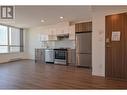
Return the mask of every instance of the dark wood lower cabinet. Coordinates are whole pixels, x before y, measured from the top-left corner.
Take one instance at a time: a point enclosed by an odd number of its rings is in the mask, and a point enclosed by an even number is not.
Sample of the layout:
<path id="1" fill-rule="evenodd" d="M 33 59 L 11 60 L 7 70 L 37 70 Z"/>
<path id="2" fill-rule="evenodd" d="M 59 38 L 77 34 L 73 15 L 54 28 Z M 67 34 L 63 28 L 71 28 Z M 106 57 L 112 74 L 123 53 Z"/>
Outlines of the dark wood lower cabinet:
<path id="1" fill-rule="evenodd" d="M 76 50 L 74 49 L 69 49 L 68 52 L 68 65 L 72 66 L 76 66 Z"/>
<path id="2" fill-rule="evenodd" d="M 119 14 L 106 16 L 106 38 L 105 36 L 106 40 L 106 44 L 105 42 L 106 46 L 106 78 L 111 78 L 123 80 L 127 80 L 127 15 L 126 13 L 123 13 Z M 120 36 L 120 40 L 119 38 Z"/>
<path id="3" fill-rule="evenodd" d="M 45 63 L 45 50 L 43 49 L 35 49 L 35 63 Z"/>

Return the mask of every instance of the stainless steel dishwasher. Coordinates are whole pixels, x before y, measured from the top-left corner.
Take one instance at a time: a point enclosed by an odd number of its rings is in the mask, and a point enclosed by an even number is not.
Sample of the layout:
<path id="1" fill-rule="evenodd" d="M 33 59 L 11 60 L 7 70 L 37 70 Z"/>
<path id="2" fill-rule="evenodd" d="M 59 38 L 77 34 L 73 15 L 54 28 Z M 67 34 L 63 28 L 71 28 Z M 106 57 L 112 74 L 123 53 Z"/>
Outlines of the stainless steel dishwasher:
<path id="1" fill-rule="evenodd" d="M 48 63 L 54 63 L 54 49 L 45 49 L 45 62 Z"/>

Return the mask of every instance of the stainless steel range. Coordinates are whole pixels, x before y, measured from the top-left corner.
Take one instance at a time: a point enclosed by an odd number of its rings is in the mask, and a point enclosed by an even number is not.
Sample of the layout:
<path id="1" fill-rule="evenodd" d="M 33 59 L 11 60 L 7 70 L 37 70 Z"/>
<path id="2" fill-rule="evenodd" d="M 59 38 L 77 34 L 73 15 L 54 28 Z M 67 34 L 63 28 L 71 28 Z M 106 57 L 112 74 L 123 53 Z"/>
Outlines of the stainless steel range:
<path id="1" fill-rule="evenodd" d="M 55 53 L 55 57 L 54 64 L 60 64 L 67 65 L 67 49 L 65 48 L 60 48 L 58 49 L 54 49 Z"/>

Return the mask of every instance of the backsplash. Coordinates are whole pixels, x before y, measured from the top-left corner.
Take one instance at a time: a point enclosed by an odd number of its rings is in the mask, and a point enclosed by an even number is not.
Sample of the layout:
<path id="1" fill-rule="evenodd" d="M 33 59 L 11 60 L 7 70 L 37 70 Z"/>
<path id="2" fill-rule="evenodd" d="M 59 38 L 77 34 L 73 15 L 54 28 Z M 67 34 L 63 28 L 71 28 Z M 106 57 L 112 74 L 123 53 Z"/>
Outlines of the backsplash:
<path id="1" fill-rule="evenodd" d="M 75 49 L 75 41 L 73 40 L 63 40 L 59 41 L 50 41 L 42 43 L 42 48 L 70 48 Z"/>
<path id="2" fill-rule="evenodd" d="M 62 41 L 56 41 L 55 44 L 55 48 L 70 48 L 74 49 L 75 47 L 75 41 L 69 40 L 64 40 Z"/>

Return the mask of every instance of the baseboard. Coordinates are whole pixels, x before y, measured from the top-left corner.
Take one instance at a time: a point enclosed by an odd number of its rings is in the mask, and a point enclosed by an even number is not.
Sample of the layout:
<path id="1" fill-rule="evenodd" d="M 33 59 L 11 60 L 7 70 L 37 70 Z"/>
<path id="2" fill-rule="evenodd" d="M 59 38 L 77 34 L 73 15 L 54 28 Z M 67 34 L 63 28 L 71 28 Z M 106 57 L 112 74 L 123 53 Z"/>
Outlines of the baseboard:
<path id="1" fill-rule="evenodd" d="M 21 58 L 13 58 L 15 59 L 10 59 L 9 62 L 12 62 L 22 60 Z"/>
<path id="2" fill-rule="evenodd" d="M 29 59 L 17 58 L 13 58 L 15 59 L 12 59 L 0 62 L 0 64 L 12 62 L 23 60 L 31 60 Z"/>

